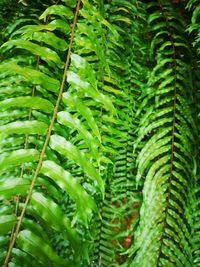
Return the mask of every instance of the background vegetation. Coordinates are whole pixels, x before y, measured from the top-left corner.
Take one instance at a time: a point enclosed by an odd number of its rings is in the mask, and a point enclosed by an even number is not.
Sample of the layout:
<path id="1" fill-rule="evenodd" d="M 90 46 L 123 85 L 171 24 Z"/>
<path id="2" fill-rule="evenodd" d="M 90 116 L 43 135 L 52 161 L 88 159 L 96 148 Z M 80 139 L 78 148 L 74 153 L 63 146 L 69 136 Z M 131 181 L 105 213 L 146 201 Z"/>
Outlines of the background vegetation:
<path id="1" fill-rule="evenodd" d="M 177 1 L 153 0 L 149 1 L 135 0 L 44 0 L 24 0 L 17 2 L 9 0 L 0 0 L 0 36 L 1 52 L 0 75 L 0 260 L 1 266 L 18 267 L 98 266 L 149 267 L 200 267 L 200 159 L 199 154 L 200 80 L 199 60 L 200 48 L 200 4 L 199 0 Z"/>

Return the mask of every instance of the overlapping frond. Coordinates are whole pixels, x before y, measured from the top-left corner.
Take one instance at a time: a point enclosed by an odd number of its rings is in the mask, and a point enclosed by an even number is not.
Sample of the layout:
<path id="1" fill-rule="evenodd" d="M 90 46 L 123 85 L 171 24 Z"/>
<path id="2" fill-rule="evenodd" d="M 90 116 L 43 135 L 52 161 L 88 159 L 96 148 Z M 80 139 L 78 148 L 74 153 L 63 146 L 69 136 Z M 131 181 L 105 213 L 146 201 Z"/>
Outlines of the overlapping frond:
<path id="1" fill-rule="evenodd" d="M 87 251 L 86 233 L 92 213 L 97 210 L 94 197 L 101 199 L 104 194 L 104 183 L 100 174 L 100 162 L 111 162 L 103 153 L 101 135 L 94 118 L 101 109 L 108 110 L 107 119 L 111 121 L 116 112 L 110 98 L 98 89 L 98 81 L 97 70 L 83 58 L 76 54 L 72 54 L 70 69 L 67 76 L 67 81 L 70 86 L 67 92 L 63 94 L 63 103 L 61 103 L 57 117 L 58 122 L 54 123 L 49 145 L 44 149 L 44 142 L 48 141 L 46 137 L 50 131 L 49 125 L 52 121 L 51 116 L 55 114 L 56 95 L 60 87 L 64 87 L 65 79 L 61 84 L 64 65 L 64 53 L 68 48 L 68 44 L 63 37 L 70 34 L 70 23 L 74 16 L 75 1 L 71 6 L 55 5 L 48 7 L 40 17 L 41 22 L 31 25 L 24 26 L 12 33 L 12 39 L 5 43 L 2 47 L 4 54 L 14 51 L 20 55 L 13 60 L 8 58 L 0 66 L 2 75 L 1 100 L 2 114 L 4 121 L 1 127 L 1 185 L 2 219 L 3 225 L 2 240 L 2 255 L 1 262 L 4 262 L 9 244 L 17 234 L 16 245 L 10 245 L 13 254 L 8 253 L 5 264 L 10 261 L 18 266 L 23 257 L 30 257 L 30 266 L 34 266 L 34 257 L 41 266 L 76 266 L 80 266 L 82 259 L 88 260 Z M 19 234 L 15 228 L 17 217 L 23 210 L 25 198 L 30 186 L 34 187 L 30 202 L 25 209 L 25 213 L 22 217 Z M 64 192 L 64 199 L 69 199 L 71 207 L 69 214 L 65 214 L 61 206 Z M 34 174 L 34 170 L 41 155 L 41 151 L 45 152 L 41 169 L 39 175 Z M 65 243 L 60 249 L 54 247 L 54 240 Z M 103 60 L 105 54 L 99 55 L 100 47 L 96 50 L 98 59 Z M 31 182 L 33 177 L 37 179 L 35 183 Z M 5 209 L 6 202 L 11 208 Z M 46 244 L 42 245 L 44 235 Z M 48 240 L 43 233 L 45 231 L 48 236 Z M 91 6 L 86 1 L 85 6 Z M 59 232 L 63 237 L 58 238 Z M 105 19 L 105 24 L 109 26 Z M 93 107 L 97 107 L 96 112 Z"/>
<path id="2" fill-rule="evenodd" d="M 113 140 L 112 145 L 114 152 L 113 154 L 111 150 L 113 164 L 107 169 L 107 179 L 105 200 L 101 204 L 99 208 L 103 219 L 97 221 L 98 230 L 96 234 L 95 245 L 92 266 L 117 266 L 126 261 L 127 256 L 123 254 L 133 241 L 132 234 L 137 223 L 138 211 L 140 199 L 140 192 L 138 192 L 134 179 L 134 170 L 135 164 L 132 155 L 132 143 L 134 139 L 134 129 L 138 126 L 134 121 L 134 116 L 136 108 L 136 103 L 134 97 L 140 86 L 135 83 L 139 76 L 134 64 L 135 62 L 136 54 L 142 56 L 143 44 L 138 35 L 142 35 L 144 18 L 141 17 L 145 16 L 142 12 L 142 4 L 137 1 L 113 1 L 105 7 L 105 16 L 109 17 L 109 22 L 119 31 L 120 37 L 116 47 L 116 41 L 112 39 L 109 32 L 107 34 L 107 54 L 111 74 L 114 78 L 112 79 L 104 78 L 104 82 L 107 88 L 111 88 L 110 93 L 116 93 L 116 97 L 114 101 L 118 116 L 118 124 L 102 128 L 107 131 L 106 135 L 110 135 L 109 139 Z M 138 29 L 142 30 L 138 34 L 135 34 Z M 137 20 L 140 15 L 141 19 Z"/>

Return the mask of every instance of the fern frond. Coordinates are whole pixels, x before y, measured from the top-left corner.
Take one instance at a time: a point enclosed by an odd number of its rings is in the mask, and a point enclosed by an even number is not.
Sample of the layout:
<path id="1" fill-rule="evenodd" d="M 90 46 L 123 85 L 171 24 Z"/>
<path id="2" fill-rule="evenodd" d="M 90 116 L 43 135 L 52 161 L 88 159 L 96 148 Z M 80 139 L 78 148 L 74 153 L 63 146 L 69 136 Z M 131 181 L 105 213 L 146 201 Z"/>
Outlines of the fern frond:
<path id="1" fill-rule="evenodd" d="M 134 139 L 134 131 L 137 124 L 134 124 L 134 114 L 136 103 L 134 97 L 135 92 L 133 87 L 137 87 L 135 84 L 139 78 L 139 73 L 135 70 L 134 66 L 137 55 L 141 56 L 142 53 L 138 52 L 138 47 L 140 47 L 142 52 L 143 46 L 142 41 L 139 42 L 139 33 L 142 37 L 143 21 L 136 18 L 142 14 L 142 4 L 136 1 L 129 2 L 125 1 L 113 1 L 109 6 L 105 7 L 105 17 L 108 11 L 109 20 L 116 28 L 120 34 L 118 42 L 113 41 L 111 33 L 107 32 L 108 46 L 107 51 L 110 73 L 112 79 L 104 78 L 104 82 L 110 87 L 115 88 L 110 91 L 117 94 L 113 101 L 117 110 L 118 118 L 117 124 L 110 127 L 103 127 L 103 130 L 107 136 L 111 134 L 112 140 L 106 136 L 107 140 L 111 142 L 112 148 L 120 152 L 112 154 L 113 168 L 111 165 L 107 172 L 107 181 L 105 199 L 99 207 L 102 215 L 102 220 L 97 220 L 98 230 L 96 234 L 95 245 L 92 266 L 117 266 L 127 260 L 127 255 L 123 255 L 126 251 L 133 241 L 133 232 L 136 227 L 138 220 L 138 212 L 141 200 L 139 191 L 133 178 L 135 165 L 132 155 L 132 143 Z M 141 32 L 134 35 L 138 29 L 140 22 Z M 132 62 L 126 56 L 132 54 Z M 122 64 L 117 63 L 121 60 Z M 131 20 L 134 22 L 132 26 Z M 133 51 L 130 50 L 134 47 Z"/>
<path id="2" fill-rule="evenodd" d="M 20 149 L 2 154 L 2 162 L 1 175 L 8 173 L 11 166 L 19 166 L 18 173 L 13 173 L 16 177 L 10 184 L 2 179 L 2 202 L 10 201 L 12 206 L 16 204 L 16 211 L 10 211 L 18 215 L 18 212 L 25 211 L 27 202 L 24 207 L 23 200 L 24 196 L 28 193 L 28 189 L 31 185 L 31 180 L 32 172 L 29 167 L 33 168 L 32 164 L 38 161 L 44 139 L 42 136 L 46 135 L 49 122 L 48 115 L 53 113 L 54 105 L 46 98 L 52 99 L 51 93 L 47 92 L 57 92 L 61 83 L 56 79 L 51 78 L 50 68 L 59 69 L 58 63 L 63 66 L 62 61 L 58 55 L 46 48 L 30 41 L 16 39 L 7 42 L 8 49 L 12 49 L 13 45 L 27 50 L 37 57 L 39 56 L 47 64 L 47 68 L 40 68 L 38 60 L 36 70 L 26 67 L 21 60 L 16 63 L 8 60 L 1 64 L 1 70 L 6 71 L 8 80 L 10 79 L 11 75 L 16 74 L 15 78 L 22 88 L 25 84 L 23 80 L 32 84 L 34 89 L 32 92 L 33 96 L 19 96 L 4 100 L 4 86 L 2 90 L 2 108 L 8 110 L 12 108 L 19 110 L 26 110 L 27 114 L 28 120 L 15 121 L 1 126 L 1 134 L 2 138 L 15 135 L 24 136 L 24 144 L 25 149 Z M 63 211 L 57 206 L 60 200 L 60 196 L 55 194 L 57 185 L 50 180 L 45 181 L 43 177 L 36 182 L 35 192 L 33 192 L 29 206 L 27 208 L 31 218 L 31 224 L 26 224 L 24 229 L 15 231 L 14 239 L 17 237 L 17 249 L 23 251 L 39 261 L 41 265 L 46 264 L 46 259 L 51 264 L 58 266 L 65 265 L 66 261 L 53 252 L 54 248 L 48 239 L 45 246 L 41 247 L 42 240 L 39 233 L 34 231 L 38 227 L 32 227 L 39 221 L 42 228 L 47 226 L 50 237 L 53 238 L 56 232 L 62 232 L 63 238 L 69 240 L 72 246 L 70 250 L 74 251 L 74 258 L 69 259 L 67 265 L 73 265 L 80 260 L 80 248 L 81 240 L 76 231 L 72 228 L 70 220 L 65 215 L 63 218 Z M 49 12 L 52 12 L 58 16 L 62 16 L 61 9 L 66 8 L 58 5 L 57 9 L 53 8 L 47 10 L 44 16 Z M 50 189 L 55 186 L 54 193 L 52 196 L 42 193 L 43 188 L 47 186 Z M 36 109 L 43 115 L 36 118 L 40 120 L 32 120 L 35 113 L 31 111 L 35 109 Z M 41 143 L 36 142 L 36 140 L 29 141 L 33 135 L 37 135 Z M 12 228 L 16 224 L 20 227 L 21 221 L 17 222 L 13 217 Z M 9 250 L 15 245 L 12 233 Z M 5 218 L 11 224 L 11 218 L 8 213 Z M 8 263 L 10 256 L 8 253 L 5 263 L 5 267 Z M 11 261 L 17 261 L 14 256 L 17 254 L 12 254 Z M 53 224 L 50 228 L 47 221 L 52 220 Z M 5 234 L 9 234 L 11 229 L 8 227 Z M 51 55 L 56 55 L 57 63 L 54 60 Z M 58 177 L 58 184 L 62 183 L 62 179 Z M 28 145 L 36 148 L 34 149 L 28 149 Z M 58 158 L 50 156 L 51 161 Z M 39 247 L 42 252 L 38 255 Z M 4 143 L 2 143 L 2 150 L 4 150 Z M 22 196 L 16 198 L 14 194 Z M 82 195 L 87 195 L 84 190 Z M 34 96 L 38 91 L 38 97 Z M 91 206 L 94 208 L 94 203 L 92 202 Z M 23 220 L 23 212 L 20 218 Z M 52 64 L 53 61 L 57 64 Z M 47 155 L 49 154 L 47 148 Z M 29 185 L 27 189 L 27 182 Z M 22 227 L 24 226 L 22 221 Z"/>
<path id="3" fill-rule="evenodd" d="M 165 3 L 158 1 L 156 5 L 150 3 L 149 7 L 154 11 L 149 16 L 149 26 L 152 33 L 152 39 L 154 51 L 150 51 L 156 55 L 156 65 L 153 70 L 146 87 L 147 87 L 142 106 L 139 112 L 141 119 L 138 135 L 138 140 L 135 145 L 137 147 L 142 141 L 142 148 L 137 158 L 138 173 L 136 179 L 138 184 L 144 184 L 143 191 L 143 201 L 140 213 L 140 220 L 138 228 L 135 234 L 135 243 L 129 251 L 133 256 L 132 266 L 192 266 L 192 256 L 190 238 L 190 230 L 185 213 L 185 207 L 184 203 L 188 201 L 187 192 L 188 188 L 193 180 L 191 155 L 194 145 L 195 122 L 192 117 L 191 107 L 192 97 L 190 93 L 191 83 L 191 71 L 186 65 L 185 61 L 190 55 L 189 48 L 186 46 L 187 42 L 184 36 L 184 28 L 181 28 L 184 23 L 174 10 L 170 3 Z M 178 24 L 174 23 L 178 20 Z"/>
<path id="4" fill-rule="evenodd" d="M 193 43 L 194 47 L 198 48 L 197 49 L 198 54 L 200 53 L 200 49 L 199 47 L 200 41 L 200 37 L 199 22 L 200 10 L 198 1 L 190 1 L 192 0 L 188 1 L 186 8 L 190 10 L 192 12 L 191 23 L 188 28 L 187 31 L 190 33 L 194 33 L 195 35 L 195 39 Z"/>
<path id="5" fill-rule="evenodd" d="M 1 70 L 6 72 L 8 80 L 15 74 L 22 88 L 27 82 L 33 85 L 32 96 L 22 95 L 18 97 L 18 91 L 8 100 L 2 99 L 2 103 L 6 110 L 13 108 L 27 110 L 28 121 L 23 119 L 1 126 L 2 137 L 11 136 L 19 133 L 20 139 L 17 146 L 23 145 L 23 135 L 25 138 L 24 142 L 25 149 L 6 154 L 3 163 L 6 170 L 2 174 L 8 171 L 8 166 L 12 167 L 14 162 L 18 167 L 21 163 L 21 171 L 18 175 L 19 184 L 11 183 L 11 189 L 6 191 L 5 200 L 11 190 L 15 193 L 15 189 L 20 188 L 20 195 L 17 199 L 16 214 L 22 212 L 13 238 L 11 234 L 11 244 L 9 249 L 15 250 L 12 246 L 27 253 L 44 265 L 44 256 L 48 257 L 48 253 L 53 254 L 47 259 L 56 266 L 65 262 L 53 252 L 54 247 L 53 240 L 58 241 L 64 239 L 66 252 L 61 249 L 60 254 L 70 257 L 64 264 L 75 266 L 88 261 L 87 243 L 85 240 L 87 235 L 89 222 L 93 213 L 97 211 L 94 198 L 100 199 L 100 195 L 104 196 L 104 183 L 101 173 L 111 161 L 108 156 L 109 142 L 113 143 L 112 138 L 101 137 L 104 121 L 102 120 L 100 125 L 96 125 L 95 118 L 101 115 L 102 109 L 106 111 L 105 121 L 118 121 L 115 108 L 109 95 L 98 89 L 101 80 L 99 74 L 105 61 L 104 42 L 99 42 L 99 48 L 93 50 L 102 66 L 89 63 L 77 54 L 71 54 L 71 62 L 67 77 L 69 87 L 67 92 L 63 94 L 63 101 L 60 105 L 60 111 L 57 115 L 58 120 L 48 128 L 50 117 L 53 111 L 55 103 L 54 97 L 60 86 L 64 88 L 65 80 L 60 84 L 61 79 L 60 70 L 64 67 L 62 51 L 68 49 L 65 41 L 62 46 L 54 46 L 60 39 L 55 35 L 60 32 L 68 33 L 67 23 L 62 20 L 72 18 L 73 12 L 67 7 L 60 5 L 50 6 L 39 18 L 47 20 L 46 25 L 42 24 L 31 25 L 22 27 L 12 34 L 13 39 L 4 44 L 2 48 L 5 54 L 7 50 L 22 51 L 29 58 L 35 56 L 36 69 L 27 66 L 29 62 L 22 62 L 20 56 L 18 61 L 7 60 L 1 64 Z M 40 257 L 36 246 L 40 247 L 41 239 L 34 224 L 38 221 L 42 229 L 46 228 L 51 240 L 42 249 Z M 93 45 L 94 36 L 87 26 L 78 24 L 78 30 L 82 32 L 84 41 L 89 41 Z M 97 13 L 97 20 L 99 24 L 94 24 L 99 29 L 99 34 L 105 41 L 104 34 L 100 26 L 101 21 L 117 37 L 117 31 Z M 58 207 L 63 200 L 60 193 L 65 191 L 65 198 L 69 200 L 71 207 L 68 212 L 68 216 L 61 217 L 64 211 Z M 93 11 L 93 7 L 86 1 L 81 13 L 93 25 L 93 18 L 83 10 Z M 36 172 L 33 176 L 34 165 L 38 160 L 39 153 L 42 167 L 38 178 L 39 165 L 37 165 Z M 26 181 L 33 191 L 29 201 L 30 190 L 24 205 L 23 199 L 27 193 Z M 50 135 L 53 126 L 53 132 L 49 146 L 43 135 Z M 23 221 L 27 219 L 27 216 L 31 216 L 31 223 L 24 226 Z M 12 254 L 11 262 L 17 261 L 16 254 Z M 35 153 L 35 157 L 31 158 L 32 163 L 30 167 L 30 153 Z M 110 69 L 108 65 L 106 77 L 110 76 Z M 57 76 L 55 80 L 52 75 L 52 69 Z M 52 22 L 51 13 L 56 18 Z M 10 217 L 9 221 L 13 220 L 13 226 L 16 221 Z M 48 225 L 49 219 L 54 225 Z M 31 245 L 30 237 L 35 241 Z M 36 149 L 28 149 L 29 145 Z M 18 229 L 22 222 L 22 230 Z M 65 232 L 62 231 L 65 224 L 66 226 Z M 44 42 L 41 48 L 40 41 Z M 63 234 L 60 240 L 59 233 Z M 33 138 L 35 134 L 39 139 Z M 44 159 L 40 157 L 44 154 Z"/>

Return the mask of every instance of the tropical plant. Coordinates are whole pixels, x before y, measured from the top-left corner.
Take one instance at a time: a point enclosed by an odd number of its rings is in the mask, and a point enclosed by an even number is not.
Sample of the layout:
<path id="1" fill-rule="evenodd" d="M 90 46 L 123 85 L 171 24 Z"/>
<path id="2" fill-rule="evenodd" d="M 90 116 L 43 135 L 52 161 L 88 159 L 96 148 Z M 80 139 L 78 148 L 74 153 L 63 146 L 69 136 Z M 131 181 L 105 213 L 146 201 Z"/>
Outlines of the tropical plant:
<path id="1" fill-rule="evenodd" d="M 200 94 L 199 65 L 200 43 L 200 9 L 198 0 L 182 1 L 153 0 L 149 1 L 135 0 L 70 0 L 22 1 L 9 8 L 10 0 L 4 0 L 1 4 L 4 14 L 0 11 L 3 30 L 1 34 L 0 93 L 0 151 L 0 264 L 5 267 L 36 266 L 85 266 L 168 267 L 172 266 L 185 267 L 200 266 L 200 169 L 199 142 Z M 3 21 L 6 16 L 9 20 Z"/>

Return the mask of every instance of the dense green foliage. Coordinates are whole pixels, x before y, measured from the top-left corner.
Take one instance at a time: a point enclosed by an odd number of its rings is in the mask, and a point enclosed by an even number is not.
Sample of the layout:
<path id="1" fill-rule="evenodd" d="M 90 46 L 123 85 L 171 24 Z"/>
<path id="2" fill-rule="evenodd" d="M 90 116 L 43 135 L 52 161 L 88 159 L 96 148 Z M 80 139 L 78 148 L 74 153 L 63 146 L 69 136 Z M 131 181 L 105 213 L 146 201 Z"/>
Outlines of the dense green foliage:
<path id="1" fill-rule="evenodd" d="M 0 265 L 6 267 L 64 266 L 81 267 L 113 266 L 134 267 L 200 267 L 200 157 L 199 153 L 200 115 L 200 71 L 199 67 L 200 43 L 200 6 L 198 0 L 180 1 L 154 0 L 150 1 L 134 0 L 69 0 L 21 1 L 12 5 L 10 0 L 3 0 L 0 4 L 1 39 L 0 90 Z"/>

